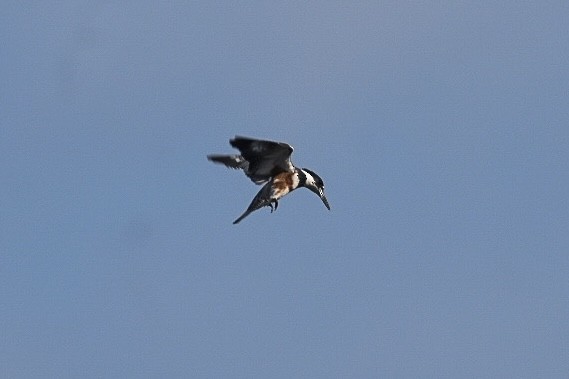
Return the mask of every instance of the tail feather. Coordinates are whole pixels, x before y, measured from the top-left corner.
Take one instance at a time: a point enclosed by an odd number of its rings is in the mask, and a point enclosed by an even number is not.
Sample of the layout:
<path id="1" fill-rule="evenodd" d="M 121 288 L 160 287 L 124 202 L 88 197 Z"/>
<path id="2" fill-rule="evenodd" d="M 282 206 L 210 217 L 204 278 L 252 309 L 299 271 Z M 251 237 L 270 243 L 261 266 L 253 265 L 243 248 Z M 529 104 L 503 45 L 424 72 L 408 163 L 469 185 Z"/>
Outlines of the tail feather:
<path id="1" fill-rule="evenodd" d="M 237 224 L 246 217 L 253 212 L 263 207 L 271 205 L 269 194 L 270 194 L 270 184 L 267 184 L 261 188 L 261 189 L 254 198 L 245 212 L 234 221 L 233 224 Z"/>
<path id="2" fill-rule="evenodd" d="M 251 213 L 254 212 L 251 210 L 246 210 L 243 214 L 234 221 L 233 220 L 233 224 L 237 224 L 238 223 L 246 217 Z"/>

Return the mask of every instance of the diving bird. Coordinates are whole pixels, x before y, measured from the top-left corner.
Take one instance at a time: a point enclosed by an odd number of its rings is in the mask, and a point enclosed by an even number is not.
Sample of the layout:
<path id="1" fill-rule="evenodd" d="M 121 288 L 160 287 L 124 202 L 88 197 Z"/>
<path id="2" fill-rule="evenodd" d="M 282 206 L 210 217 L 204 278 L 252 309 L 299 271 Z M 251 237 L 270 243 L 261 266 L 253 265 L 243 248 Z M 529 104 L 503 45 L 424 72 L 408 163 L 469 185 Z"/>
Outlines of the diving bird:
<path id="1" fill-rule="evenodd" d="M 324 184 L 321 178 L 314 172 L 308 169 L 295 167 L 292 163 L 290 158 L 294 148 L 286 143 L 255 139 L 238 136 L 230 140 L 231 146 L 239 150 L 240 155 L 208 155 L 207 158 L 211 161 L 222 164 L 230 168 L 243 170 L 246 175 L 256 184 L 264 184 L 243 214 L 232 223 L 237 224 L 251 213 L 265 206 L 269 206 L 272 212 L 277 209 L 279 199 L 298 188 L 304 187 L 317 194 L 329 211 L 330 206 L 324 192 Z"/>

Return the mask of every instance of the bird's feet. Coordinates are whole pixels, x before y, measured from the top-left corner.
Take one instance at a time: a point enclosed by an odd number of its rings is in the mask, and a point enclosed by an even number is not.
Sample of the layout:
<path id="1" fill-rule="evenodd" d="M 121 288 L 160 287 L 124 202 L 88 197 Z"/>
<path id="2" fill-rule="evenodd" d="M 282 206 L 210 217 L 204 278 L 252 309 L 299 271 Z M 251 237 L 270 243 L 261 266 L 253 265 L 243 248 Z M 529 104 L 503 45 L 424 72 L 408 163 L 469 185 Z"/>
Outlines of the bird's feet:
<path id="1" fill-rule="evenodd" d="M 278 201 L 274 199 L 272 199 L 271 201 L 270 199 L 269 205 L 271 209 L 271 213 L 273 213 L 273 211 L 276 211 L 278 207 Z M 274 202 L 274 206 L 273 208 L 273 204 Z"/>

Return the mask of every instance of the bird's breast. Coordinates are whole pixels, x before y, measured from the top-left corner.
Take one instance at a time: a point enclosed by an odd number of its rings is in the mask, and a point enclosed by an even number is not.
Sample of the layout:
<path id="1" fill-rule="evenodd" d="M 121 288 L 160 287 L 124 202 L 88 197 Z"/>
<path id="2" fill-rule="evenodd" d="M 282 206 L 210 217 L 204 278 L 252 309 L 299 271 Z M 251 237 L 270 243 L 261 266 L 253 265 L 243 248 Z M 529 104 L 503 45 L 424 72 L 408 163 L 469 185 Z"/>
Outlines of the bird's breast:
<path id="1" fill-rule="evenodd" d="M 279 199 L 298 187 L 299 181 L 296 173 L 284 172 L 277 175 L 273 178 L 271 198 Z"/>

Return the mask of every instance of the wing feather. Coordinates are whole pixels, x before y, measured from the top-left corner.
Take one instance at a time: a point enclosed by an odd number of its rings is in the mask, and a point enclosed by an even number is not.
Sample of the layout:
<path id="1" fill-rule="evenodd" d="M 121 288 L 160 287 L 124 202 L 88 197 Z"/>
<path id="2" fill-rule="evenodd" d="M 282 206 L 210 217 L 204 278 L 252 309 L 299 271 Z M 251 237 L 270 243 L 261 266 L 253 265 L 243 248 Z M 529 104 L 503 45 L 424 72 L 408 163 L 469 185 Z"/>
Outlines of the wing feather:
<path id="1" fill-rule="evenodd" d="M 255 139 L 239 136 L 237 136 L 229 142 L 233 147 L 238 149 L 245 160 L 249 162 L 249 167 L 246 172 L 249 177 L 270 179 L 270 177 L 282 172 L 290 172 L 294 170 L 290 157 L 293 151 L 293 147 L 285 143 Z"/>

